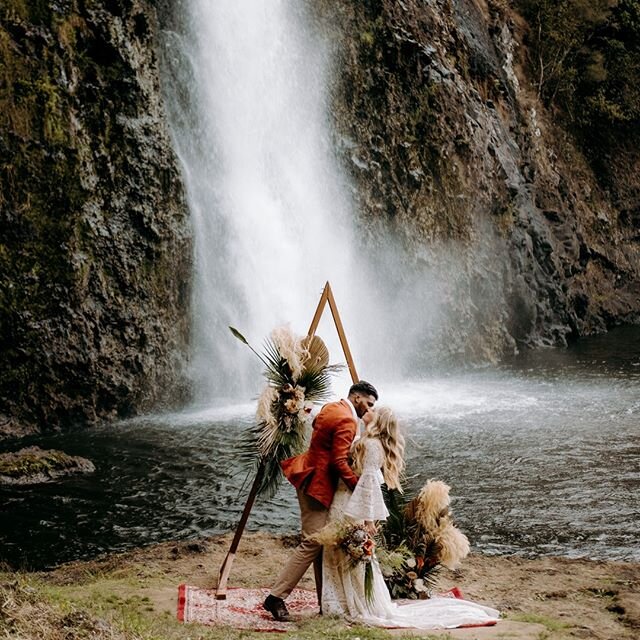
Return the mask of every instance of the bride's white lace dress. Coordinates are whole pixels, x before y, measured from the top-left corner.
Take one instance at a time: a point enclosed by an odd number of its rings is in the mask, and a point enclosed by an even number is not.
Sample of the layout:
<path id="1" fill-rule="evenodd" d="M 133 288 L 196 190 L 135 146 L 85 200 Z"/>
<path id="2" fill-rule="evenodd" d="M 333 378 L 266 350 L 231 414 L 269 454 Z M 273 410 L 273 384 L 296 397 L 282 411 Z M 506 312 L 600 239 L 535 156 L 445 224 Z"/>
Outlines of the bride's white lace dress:
<path id="1" fill-rule="evenodd" d="M 401 605 L 393 603 L 375 556 L 372 562 L 373 574 L 373 599 L 367 603 L 364 591 L 364 567 L 360 565 L 354 569 L 350 568 L 342 551 L 337 547 L 325 546 L 323 552 L 323 573 L 322 606 L 323 614 L 340 616 L 352 621 L 376 626 L 430 629 L 439 628 L 451 628 L 467 625 L 490 624 L 498 620 L 500 614 L 497 610 L 469 601 L 447 597 L 434 597 Z M 347 516 L 355 521 L 387 519 L 388 514 L 381 490 L 382 476 L 380 469 L 383 463 L 384 452 L 381 443 L 375 439 L 366 439 L 362 474 L 353 494 L 341 480 L 331 506 L 329 517 L 330 521 L 343 519 Z"/>

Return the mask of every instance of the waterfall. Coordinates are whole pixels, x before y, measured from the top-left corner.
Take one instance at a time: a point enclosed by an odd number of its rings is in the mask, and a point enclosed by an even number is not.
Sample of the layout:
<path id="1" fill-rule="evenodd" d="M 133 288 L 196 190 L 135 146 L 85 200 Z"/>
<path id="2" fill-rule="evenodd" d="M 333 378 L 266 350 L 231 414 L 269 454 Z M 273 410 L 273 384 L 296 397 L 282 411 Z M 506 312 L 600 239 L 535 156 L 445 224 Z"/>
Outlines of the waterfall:
<path id="1" fill-rule="evenodd" d="M 246 388 L 255 369 L 250 355 L 244 354 L 227 329 L 227 325 L 237 326 L 257 346 L 274 326 L 288 321 L 296 332 L 306 331 L 326 279 L 331 281 L 345 316 L 352 318 L 350 289 L 356 285 L 350 209 L 334 155 L 328 122 L 327 85 L 330 63 L 327 45 L 310 27 L 302 5 L 296 0 L 194 0 L 173 9 L 181 14 L 179 27 L 164 32 L 164 88 L 176 150 L 182 166 L 193 227 L 195 247 L 192 310 L 192 373 L 197 396 L 202 401 Z"/>
<path id="2" fill-rule="evenodd" d="M 256 346 L 277 325 L 289 322 L 296 333 L 306 332 L 325 281 L 331 282 L 361 378 L 391 377 L 419 351 L 417 340 L 435 323 L 437 307 L 425 268 L 416 269 L 389 236 L 364 251 L 350 198 L 350 189 L 335 153 L 328 87 L 332 71 L 331 43 L 314 23 L 300 0 L 192 0 L 172 5 L 162 44 L 163 86 L 175 148 L 181 164 L 190 210 L 195 245 L 192 305 L 192 376 L 197 402 L 255 392 L 259 369 L 251 354 L 232 338 L 227 325 L 235 326 Z M 334 362 L 344 361 L 333 325 L 326 317 L 318 330 L 327 343 Z M 338 393 L 343 393 L 349 377 L 345 372 Z"/>

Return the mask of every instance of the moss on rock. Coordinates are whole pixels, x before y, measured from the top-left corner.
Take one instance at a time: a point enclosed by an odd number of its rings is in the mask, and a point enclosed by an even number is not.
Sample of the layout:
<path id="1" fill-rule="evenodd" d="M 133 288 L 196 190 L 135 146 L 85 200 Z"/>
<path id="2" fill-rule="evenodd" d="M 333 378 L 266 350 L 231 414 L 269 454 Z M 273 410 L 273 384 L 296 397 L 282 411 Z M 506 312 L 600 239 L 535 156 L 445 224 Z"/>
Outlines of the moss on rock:
<path id="1" fill-rule="evenodd" d="M 77 473 L 90 473 L 96 470 L 92 462 L 82 457 L 72 456 L 57 450 L 43 450 L 35 446 L 22 449 L 16 452 L 0 454 L 0 484 L 32 484 L 46 482 Z"/>
<path id="2" fill-rule="evenodd" d="M 181 365 L 187 339 L 190 242 L 184 195 L 161 104 L 156 56 L 150 40 L 156 28 L 155 8 L 144 0 L 121 3 L 41 2 L 24 3 L 13 0 L 0 8 L 0 350 L 0 414 L 45 430 L 130 415 L 159 403 L 170 404 L 184 398 L 185 388 Z M 143 15 L 149 31 L 144 35 L 138 26 Z"/>

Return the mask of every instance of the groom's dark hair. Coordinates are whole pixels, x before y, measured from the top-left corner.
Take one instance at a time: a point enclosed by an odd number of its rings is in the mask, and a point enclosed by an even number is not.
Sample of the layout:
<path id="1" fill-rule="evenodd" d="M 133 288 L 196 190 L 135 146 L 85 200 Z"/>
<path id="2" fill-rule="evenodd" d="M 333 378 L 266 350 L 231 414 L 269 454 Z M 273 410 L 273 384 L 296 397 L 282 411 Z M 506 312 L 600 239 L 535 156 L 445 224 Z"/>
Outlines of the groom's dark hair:
<path id="1" fill-rule="evenodd" d="M 374 386 L 368 382 L 361 380 L 351 386 L 349 390 L 349 396 L 357 393 L 368 396 L 369 395 L 373 396 L 378 401 L 378 393 Z"/>

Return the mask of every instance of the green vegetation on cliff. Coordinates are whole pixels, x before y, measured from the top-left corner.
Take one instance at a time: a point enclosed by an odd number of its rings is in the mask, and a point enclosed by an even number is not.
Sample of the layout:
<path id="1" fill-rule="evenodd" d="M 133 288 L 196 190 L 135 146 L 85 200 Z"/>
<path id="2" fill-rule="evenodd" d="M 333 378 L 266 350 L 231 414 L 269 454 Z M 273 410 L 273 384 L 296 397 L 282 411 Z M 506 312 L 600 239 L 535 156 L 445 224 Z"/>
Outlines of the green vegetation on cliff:
<path id="1" fill-rule="evenodd" d="M 93 422 L 102 418 L 129 415 L 154 402 L 174 399 L 181 394 L 179 361 L 185 345 L 190 254 L 185 202 L 161 106 L 152 31 L 155 27 L 155 10 L 146 1 L 74 2 L 58 3 L 11 0 L 0 7 L 0 353 L 0 413 L 16 423 L 45 429 Z"/>
<path id="2" fill-rule="evenodd" d="M 529 63 L 538 92 L 547 105 L 557 108 L 576 134 L 604 185 L 616 189 L 616 173 L 623 169 L 624 180 L 633 176 L 621 166 L 620 158 L 616 157 L 612 167 L 609 159 L 613 156 L 625 156 L 627 166 L 638 162 L 638 144 L 640 140 L 640 13 L 640 0 L 519 0 L 518 4 L 529 23 Z"/>
<path id="3" fill-rule="evenodd" d="M 567 0 L 556 2 L 549 0 L 520 0 L 521 7 L 530 24 L 530 38 L 532 49 L 530 60 L 534 73 L 534 81 L 541 96 L 548 102 L 560 105 L 578 125 L 597 132 L 599 136 L 610 135 L 614 126 L 640 125 L 640 85 L 637 80 L 640 75 L 640 2 L 636 0 Z"/>

